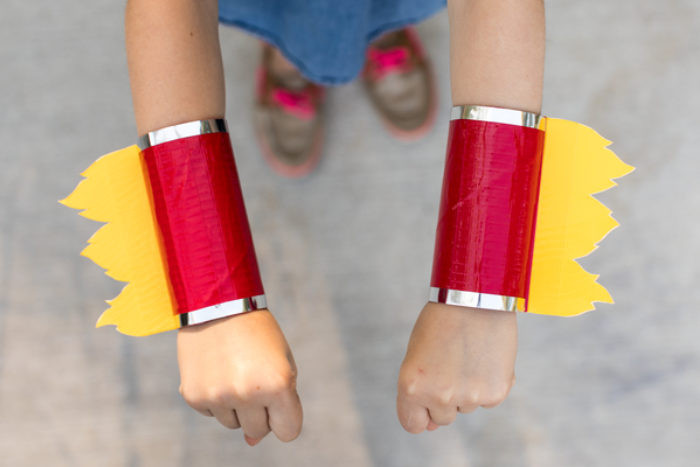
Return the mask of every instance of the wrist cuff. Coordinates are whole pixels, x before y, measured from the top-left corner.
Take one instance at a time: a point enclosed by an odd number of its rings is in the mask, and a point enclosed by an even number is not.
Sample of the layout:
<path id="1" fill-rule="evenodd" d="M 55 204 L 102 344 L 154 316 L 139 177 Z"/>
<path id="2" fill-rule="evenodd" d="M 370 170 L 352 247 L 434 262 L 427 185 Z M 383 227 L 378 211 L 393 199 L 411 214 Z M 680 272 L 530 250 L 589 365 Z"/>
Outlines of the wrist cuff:
<path id="1" fill-rule="evenodd" d="M 208 119 L 206 120 L 192 121 L 163 128 L 149 132 L 139 137 L 137 141 L 137 145 L 142 151 L 150 147 L 184 138 L 214 133 L 229 133 L 225 119 Z"/>
<path id="2" fill-rule="evenodd" d="M 218 119 L 189 122 L 153 131 L 138 139 L 147 172 L 156 220 L 174 305 L 182 326 L 191 325 L 267 307 L 232 150 L 225 121 Z"/>
<path id="3" fill-rule="evenodd" d="M 507 311 L 524 310 L 529 283 L 544 137 L 544 120 L 537 114 L 515 110 L 465 104 L 452 109 L 431 283 L 430 301 L 485 309 Z"/>

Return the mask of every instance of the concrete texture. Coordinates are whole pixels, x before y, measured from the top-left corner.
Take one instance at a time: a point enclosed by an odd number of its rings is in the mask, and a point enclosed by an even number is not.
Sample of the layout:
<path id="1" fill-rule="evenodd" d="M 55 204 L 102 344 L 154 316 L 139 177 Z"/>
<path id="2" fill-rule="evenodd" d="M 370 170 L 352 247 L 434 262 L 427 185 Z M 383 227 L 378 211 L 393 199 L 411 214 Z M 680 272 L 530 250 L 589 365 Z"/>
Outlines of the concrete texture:
<path id="1" fill-rule="evenodd" d="M 415 145 L 396 142 L 384 131 L 357 83 L 329 92 L 327 144 L 320 170 L 303 181 L 286 181 L 272 174 L 260 157 L 250 123 L 254 68 L 259 55 L 255 40 L 233 29 L 221 29 L 228 85 L 228 118 L 269 301 L 295 352 L 306 416 L 303 436 L 287 446 L 270 437 L 253 450 L 243 443 L 239 432 L 231 432 L 190 410 L 179 398 L 173 333 L 142 339 L 124 337 L 109 329 L 92 329 L 97 316 L 121 287 L 78 253 L 97 226 L 55 203 L 74 188 L 80 173 L 95 157 L 131 143 L 135 136 L 123 47 L 122 2 L 96 1 L 27 2 L 5 0 L 0 25 L 0 465 L 5 466 L 437 466 L 568 466 L 696 466 L 700 460 L 700 321 L 696 304 L 700 302 L 700 221 L 698 86 L 700 79 L 700 5 L 694 0 L 548 1 L 548 46 L 544 108 L 548 114 L 585 122 L 615 142 L 613 149 L 638 170 L 602 197 L 622 224 L 584 264 L 600 274 L 618 302 L 573 320 L 522 316 L 516 387 L 502 407 L 459 417 L 455 425 L 415 437 L 402 431 L 394 414 L 395 382 L 410 328 L 426 298 L 449 106 L 446 15 L 441 13 L 418 28 L 438 70 L 441 112 L 435 131 Z"/>

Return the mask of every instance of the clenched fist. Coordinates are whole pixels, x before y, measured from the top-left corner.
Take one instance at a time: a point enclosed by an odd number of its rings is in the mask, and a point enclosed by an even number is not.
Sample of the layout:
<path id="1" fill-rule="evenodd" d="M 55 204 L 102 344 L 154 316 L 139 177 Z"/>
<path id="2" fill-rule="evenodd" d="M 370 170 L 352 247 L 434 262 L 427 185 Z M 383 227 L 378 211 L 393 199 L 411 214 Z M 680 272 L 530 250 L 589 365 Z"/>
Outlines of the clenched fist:
<path id="1" fill-rule="evenodd" d="M 233 430 L 241 426 L 247 443 L 254 446 L 271 430 L 281 441 L 291 441 L 299 435 L 302 424 L 302 408 L 296 389 L 296 368 L 292 354 L 282 332 L 273 316 L 266 310 L 260 310 L 217 320 L 207 323 L 181 329 L 178 334 L 178 357 L 181 379 L 180 391 L 186 402 L 193 408 L 204 415 L 215 417 L 223 425 Z"/>
<path id="2" fill-rule="evenodd" d="M 517 331 L 516 314 L 511 312 L 490 311 L 433 303 L 427 303 L 421 313 L 411 335 L 405 358 L 401 367 L 398 385 L 397 409 L 399 419 L 403 427 L 411 433 L 419 433 L 426 429 L 435 429 L 440 425 L 447 425 L 454 421 L 458 412 L 469 413 L 480 407 L 494 407 L 505 399 L 514 381 L 514 366 L 517 348 Z"/>

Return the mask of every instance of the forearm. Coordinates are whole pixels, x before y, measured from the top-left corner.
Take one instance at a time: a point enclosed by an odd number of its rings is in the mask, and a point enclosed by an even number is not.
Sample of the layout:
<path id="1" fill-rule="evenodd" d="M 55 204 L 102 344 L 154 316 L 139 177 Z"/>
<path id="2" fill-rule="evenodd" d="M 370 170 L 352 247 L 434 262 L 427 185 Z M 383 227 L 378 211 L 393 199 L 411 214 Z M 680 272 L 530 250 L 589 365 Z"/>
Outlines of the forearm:
<path id="1" fill-rule="evenodd" d="M 448 0 L 448 8 L 450 28 L 450 71 L 453 105 L 475 104 L 509 108 L 539 113 L 541 108 L 544 66 L 545 28 L 543 0 Z"/>
<path id="2" fill-rule="evenodd" d="M 242 428 L 247 442 L 253 446 L 271 430 L 284 442 L 298 437 L 302 423 L 302 409 L 296 389 L 296 367 L 289 347 L 273 316 L 265 310 L 236 314 L 194 326 L 184 326 L 178 333 L 178 358 L 181 377 L 180 392 L 188 404 L 203 414 L 216 417 L 227 428 Z M 224 117 L 225 103 L 224 79 L 218 35 L 217 0 L 128 0 L 126 12 L 126 37 L 128 62 L 138 134 L 189 121 Z M 212 200 L 196 191 L 201 184 L 214 183 L 205 176 L 183 177 L 180 183 L 163 183 L 179 193 L 167 197 L 178 212 L 177 203 L 191 203 L 190 192 L 201 208 L 188 215 L 190 219 L 208 219 L 216 232 L 209 237 L 216 253 L 226 250 L 212 267 L 210 277 L 223 277 L 213 268 L 221 266 L 230 271 L 229 258 L 236 258 L 236 274 L 227 275 L 226 280 L 206 284 L 205 289 L 215 298 L 225 297 L 235 312 L 233 303 L 264 293 L 260 284 L 252 242 L 246 235 L 248 225 L 240 195 L 234 162 L 224 146 L 216 142 L 218 153 L 194 150 L 189 162 L 183 164 L 186 173 L 198 161 L 206 159 L 208 168 L 220 168 L 217 185 L 221 201 L 215 195 Z M 194 271 L 193 275 L 208 268 L 209 263 L 201 267 L 190 253 L 189 245 L 181 245 L 177 252 Z M 169 163 L 170 154 L 166 148 L 158 155 L 160 163 Z M 221 212 L 219 221 L 207 214 Z M 189 234 L 194 231 L 178 227 Z M 234 238 L 230 245 L 225 238 Z M 206 308 L 217 306 L 206 303 Z"/>
<path id="3" fill-rule="evenodd" d="M 128 0 L 125 21 L 127 55 L 135 117 L 138 133 L 142 134 L 160 128 L 188 121 L 223 117 L 225 112 L 225 89 L 218 34 L 217 0 Z"/>

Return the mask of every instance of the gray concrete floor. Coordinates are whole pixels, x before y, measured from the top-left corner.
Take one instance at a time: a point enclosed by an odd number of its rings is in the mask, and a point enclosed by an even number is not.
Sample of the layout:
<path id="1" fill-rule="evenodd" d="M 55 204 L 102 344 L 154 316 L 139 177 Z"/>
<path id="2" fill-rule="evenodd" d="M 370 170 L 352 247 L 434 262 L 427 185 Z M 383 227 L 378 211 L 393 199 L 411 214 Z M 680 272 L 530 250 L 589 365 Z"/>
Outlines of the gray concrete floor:
<path id="1" fill-rule="evenodd" d="M 254 70 L 258 56 L 256 41 L 236 30 L 221 30 L 227 73 L 229 123 L 269 301 L 293 347 L 300 370 L 300 390 L 307 412 L 302 438 L 287 446 L 270 437 L 253 450 L 239 436 L 192 412 L 179 398 L 173 332 L 145 339 L 128 338 L 108 329 L 92 329 L 105 304 L 121 287 L 78 253 L 97 226 L 55 203 L 75 186 L 80 171 L 99 155 L 132 143 L 135 137 L 123 47 L 122 2 L 94 1 L 28 2 L 5 0 L 0 23 L 0 460 L 2 466 L 479 466 L 696 466 L 700 457 L 700 320 L 696 304 L 700 302 L 700 221 L 699 154 L 700 4 L 693 0 L 549 1 L 545 113 L 588 123 L 614 142 L 614 151 L 638 169 L 617 188 L 601 196 L 622 224 L 584 264 L 600 274 L 618 302 L 573 320 L 522 316 L 516 387 L 502 407 L 461 417 L 453 426 L 415 437 L 402 431 L 394 415 L 394 386 L 408 333 L 426 297 L 449 107 L 446 16 L 440 14 L 419 27 L 439 74 L 441 112 L 435 131 L 417 144 L 399 144 L 383 131 L 358 83 L 331 90 L 329 95 L 327 143 L 323 161 L 317 173 L 302 181 L 281 180 L 266 167 L 253 140 L 250 118 Z"/>

